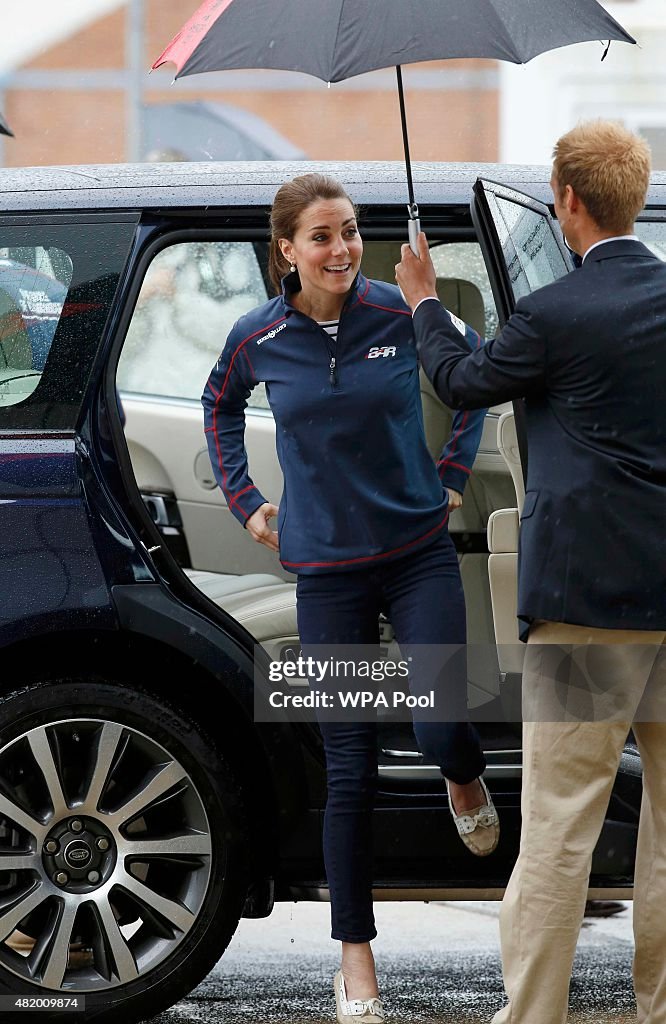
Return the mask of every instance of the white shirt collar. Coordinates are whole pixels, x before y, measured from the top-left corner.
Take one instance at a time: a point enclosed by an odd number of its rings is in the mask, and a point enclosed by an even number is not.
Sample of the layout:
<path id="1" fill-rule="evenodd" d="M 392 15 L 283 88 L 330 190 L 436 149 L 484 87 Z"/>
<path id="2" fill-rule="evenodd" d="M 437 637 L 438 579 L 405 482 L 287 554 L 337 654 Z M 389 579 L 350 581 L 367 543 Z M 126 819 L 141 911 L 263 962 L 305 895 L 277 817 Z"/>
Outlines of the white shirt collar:
<path id="1" fill-rule="evenodd" d="M 607 243 L 623 240 L 630 240 L 639 241 L 639 237 L 634 234 L 617 236 L 609 238 L 603 239 L 589 247 L 583 257 L 583 263 L 591 251 L 596 248 Z"/>

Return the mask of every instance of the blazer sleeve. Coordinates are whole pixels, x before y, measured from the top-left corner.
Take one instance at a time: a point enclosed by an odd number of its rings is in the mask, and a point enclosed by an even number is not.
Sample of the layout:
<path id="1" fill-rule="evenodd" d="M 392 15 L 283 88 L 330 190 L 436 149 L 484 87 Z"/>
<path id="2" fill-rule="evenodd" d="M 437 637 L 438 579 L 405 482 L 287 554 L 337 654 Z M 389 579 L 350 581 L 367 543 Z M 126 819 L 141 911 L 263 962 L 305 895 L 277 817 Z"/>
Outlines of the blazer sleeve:
<path id="1" fill-rule="evenodd" d="M 203 405 L 205 434 L 214 475 L 225 496 L 229 509 L 242 524 L 267 500 L 259 491 L 249 475 L 247 456 L 244 442 L 245 428 L 245 410 L 250 392 L 257 382 L 244 348 L 246 342 L 234 327 L 206 385 L 201 400 Z"/>
<path id="2" fill-rule="evenodd" d="M 543 390 L 545 383 L 546 358 L 545 332 L 538 322 L 539 316 L 531 295 L 518 301 L 515 312 L 497 337 L 484 344 L 476 332 L 455 317 L 434 300 L 421 303 L 414 314 L 413 320 L 419 358 L 438 396 L 453 409 L 479 409 L 524 397 Z"/>

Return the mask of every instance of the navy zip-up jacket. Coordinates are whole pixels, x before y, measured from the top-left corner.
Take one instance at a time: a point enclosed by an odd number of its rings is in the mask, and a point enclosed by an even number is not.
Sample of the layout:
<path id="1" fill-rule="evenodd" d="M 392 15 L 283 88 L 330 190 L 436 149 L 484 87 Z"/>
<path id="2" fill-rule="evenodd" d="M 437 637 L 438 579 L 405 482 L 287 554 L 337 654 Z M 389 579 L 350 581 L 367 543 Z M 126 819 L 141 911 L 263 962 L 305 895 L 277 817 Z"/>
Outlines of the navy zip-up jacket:
<path id="1" fill-rule="evenodd" d="M 251 389 L 263 380 L 276 424 L 277 453 L 285 482 L 278 517 L 280 560 L 286 570 L 306 574 L 359 569 L 406 554 L 432 541 L 448 520 L 446 485 L 462 492 L 474 461 L 482 430 L 484 411 L 456 413 L 451 436 L 436 467 L 426 447 L 412 317 L 397 287 L 358 275 L 342 310 L 336 342 L 317 323 L 290 304 L 286 277 L 282 294 L 242 317 L 234 326 L 202 396 L 206 434 L 214 473 L 233 514 L 243 524 L 266 500 L 250 478 L 244 442 L 245 410 Z"/>

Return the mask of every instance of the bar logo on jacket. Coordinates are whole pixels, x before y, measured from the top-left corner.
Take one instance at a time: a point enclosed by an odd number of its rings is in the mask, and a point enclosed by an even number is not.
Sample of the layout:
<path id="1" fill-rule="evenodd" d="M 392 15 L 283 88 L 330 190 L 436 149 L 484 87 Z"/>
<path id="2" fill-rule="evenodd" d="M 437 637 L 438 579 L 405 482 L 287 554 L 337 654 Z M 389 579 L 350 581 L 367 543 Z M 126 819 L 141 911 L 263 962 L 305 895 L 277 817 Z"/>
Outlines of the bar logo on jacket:
<path id="1" fill-rule="evenodd" d="M 381 347 L 376 346 L 371 347 L 365 358 L 368 359 L 374 359 L 382 357 L 394 357 L 397 350 L 395 346 L 383 346 Z"/>

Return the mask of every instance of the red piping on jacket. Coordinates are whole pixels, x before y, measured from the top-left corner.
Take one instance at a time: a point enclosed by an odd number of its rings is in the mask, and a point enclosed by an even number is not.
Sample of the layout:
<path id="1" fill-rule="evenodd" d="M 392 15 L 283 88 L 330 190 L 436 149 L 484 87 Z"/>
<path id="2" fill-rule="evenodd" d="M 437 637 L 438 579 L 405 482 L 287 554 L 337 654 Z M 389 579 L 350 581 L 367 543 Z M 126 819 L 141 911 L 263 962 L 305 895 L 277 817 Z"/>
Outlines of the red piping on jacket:
<path id="1" fill-rule="evenodd" d="M 446 515 L 442 521 L 436 526 L 425 534 L 403 546 L 391 550 L 378 555 L 364 556 L 352 559 L 332 562 L 309 562 L 299 563 L 284 561 L 281 560 L 283 566 L 304 567 L 321 567 L 351 565 L 359 563 L 379 560 L 409 549 L 420 543 L 440 530 L 447 523 L 449 516 L 447 511 Z"/>
<path id="2" fill-rule="evenodd" d="M 215 437 L 215 446 L 218 457 L 218 461 L 223 480 L 223 486 L 225 490 L 227 477 L 222 457 L 216 426 L 216 420 L 218 409 L 218 404 L 224 395 L 229 378 L 239 351 L 253 338 L 268 330 L 287 318 L 283 315 L 275 321 L 259 329 L 241 341 L 234 352 L 225 376 L 222 388 L 216 398 L 213 410 L 213 421 L 212 426 Z M 211 391 L 215 392 L 211 386 Z"/>

